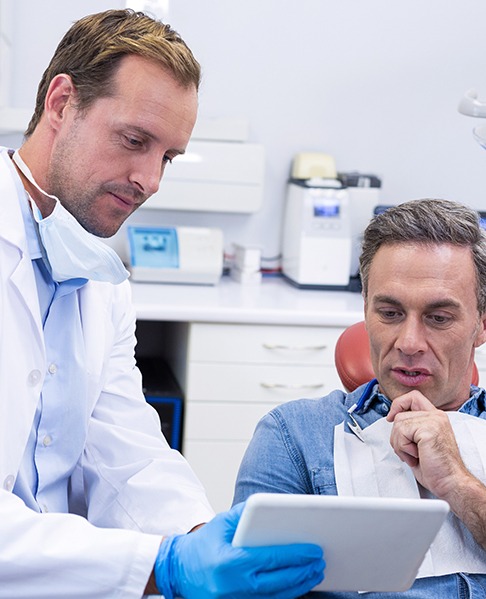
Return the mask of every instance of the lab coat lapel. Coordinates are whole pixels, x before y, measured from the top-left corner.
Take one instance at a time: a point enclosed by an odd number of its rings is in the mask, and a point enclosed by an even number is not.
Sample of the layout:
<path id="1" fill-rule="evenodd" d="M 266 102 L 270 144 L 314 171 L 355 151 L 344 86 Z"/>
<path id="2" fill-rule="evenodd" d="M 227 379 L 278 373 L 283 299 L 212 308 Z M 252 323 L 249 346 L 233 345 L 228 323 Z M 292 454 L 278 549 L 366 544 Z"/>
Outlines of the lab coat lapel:
<path id="1" fill-rule="evenodd" d="M 0 439 L 0 488 L 8 477 L 16 476 L 31 427 L 45 374 L 45 353 L 38 297 L 33 269 L 26 243 L 22 216 L 18 200 L 17 191 L 11 171 L 3 156 L 0 156 L 0 196 L 2 215 L 0 222 Z"/>
<path id="2" fill-rule="evenodd" d="M 40 310 L 34 273 L 31 258 L 28 251 L 23 220 L 15 183 L 12 177 L 12 172 L 4 160 L 0 158 L 0 196 L 2 200 L 1 207 L 4 217 L 0 221 L 0 240 L 13 247 L 9 248 L 5 246 L 6 259 L 9 260 L 10 268 L 2 271 L 2 285 L 11 285 L 17 290 L 19 297 L 28 312 L 32 329 L 31 334 L 35 335 L 37 341 L 43 344 L 43 337 Z M 11 273 L 9 277 L 3 279 L 7 271 Z"/>

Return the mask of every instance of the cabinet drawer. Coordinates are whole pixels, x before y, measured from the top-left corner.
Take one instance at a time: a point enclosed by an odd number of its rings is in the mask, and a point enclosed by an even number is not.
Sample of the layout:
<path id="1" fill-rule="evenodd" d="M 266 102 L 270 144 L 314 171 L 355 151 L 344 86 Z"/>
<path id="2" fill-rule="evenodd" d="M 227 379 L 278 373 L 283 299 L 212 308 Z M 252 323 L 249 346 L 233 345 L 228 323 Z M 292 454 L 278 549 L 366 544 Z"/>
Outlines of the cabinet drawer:
<path id="1" fill-rule="evenodd" d="M 196 323 L 191 325 L 189 337 L 189 360 L 206 362 L 286 363 L 326 364 L 330 365 L 334 364 L 334 350 L 337 339 L 344 329 L 337 327 L 312 327 L 233 324 L 212 324 Z"/>
<path id="2" fill-rule="evenodd" d="M 269 365 L 226 364 L 200 363 L 190 363 L 187 380 L 187 388 L 186 399 L 190 401 L 199 400 L 235 402 L 241 401 L 248 402 L 263 402 L 275 404 L 304 397 L 320 397 L 341 386 L 335 367 L 323 366 L 294 366 L 290 367 Z"/>
<path id="3" fill-rule="evenodd" d="M 187 403 L 184 420 L 184 448 L 187 440 L 219 440 L 249 441 L 259 420 L 277 404 L 259 403 L 246 404 L 234 402 L 230 404 L 221 402 L 198 401 Z"/>

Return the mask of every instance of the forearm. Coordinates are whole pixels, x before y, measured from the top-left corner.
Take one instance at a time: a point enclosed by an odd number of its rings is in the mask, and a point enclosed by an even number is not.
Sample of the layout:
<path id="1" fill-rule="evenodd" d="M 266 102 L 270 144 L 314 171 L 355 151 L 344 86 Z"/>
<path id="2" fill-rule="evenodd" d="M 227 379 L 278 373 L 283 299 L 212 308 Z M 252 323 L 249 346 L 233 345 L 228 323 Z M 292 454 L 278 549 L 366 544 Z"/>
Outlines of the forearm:
<path id="1" fill-rule="evenodd" d="M 394 422 L 390 442 L 396 454 L 410 466 L 418 482 L 437 497 L 447 501 L 452 511 L 470 531 L 477 543 L 486 549 L 486 486 L 472 474 L 462 459 L 451 422 L 456 413 L 448 413 L 437 409 L 423 396 L 416 390 L 394 400 L 387 419 Z M 482 429 L 477 434 L 484 435 Z M 455 419 L 456 427 L 459 422 Z"/>
<path id="2" fill-rule="evenodd" d="M 467 471 L 460 479 L 454 487 L 442 498 L 448 502 L 453 512 L 465 525 L 470 531 L 476 541 L 482 548 L 486 550 L 486 486 L 471 474 Z"/>

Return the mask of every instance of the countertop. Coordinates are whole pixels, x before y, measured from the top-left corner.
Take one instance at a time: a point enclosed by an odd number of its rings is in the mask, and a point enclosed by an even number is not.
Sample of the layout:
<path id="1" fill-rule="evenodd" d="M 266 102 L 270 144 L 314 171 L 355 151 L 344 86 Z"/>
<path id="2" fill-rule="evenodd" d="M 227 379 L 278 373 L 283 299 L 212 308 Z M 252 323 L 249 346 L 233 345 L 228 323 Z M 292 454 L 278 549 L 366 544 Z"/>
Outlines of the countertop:
<path id="1" fill-rule="evenodd" d="M 148 320 L 194 322 L 243 323 L 292 325 L 348 326 L 363 319 L 363 301 L 360 293 L 339 291 L 299 289 L 293 286 L 281 277 L 264 277 L 260 284 L 240 284 L 225 275 L 217 285 L 185 285 L 131 282 L 134 303 L 138 320 Z"/>

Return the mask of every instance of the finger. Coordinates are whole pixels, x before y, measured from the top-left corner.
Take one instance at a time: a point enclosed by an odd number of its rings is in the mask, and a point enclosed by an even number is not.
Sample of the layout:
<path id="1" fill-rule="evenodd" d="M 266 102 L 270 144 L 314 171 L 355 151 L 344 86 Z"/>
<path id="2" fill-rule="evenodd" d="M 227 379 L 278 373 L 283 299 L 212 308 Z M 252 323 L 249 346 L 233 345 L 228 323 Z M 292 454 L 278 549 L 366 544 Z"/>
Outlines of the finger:
<path id="1" fill-rule="evenodd" d="M 289 599 L 303 595 L 310 591 L 324 579 L 324 574 L 325 562 L 320 560 L 313 565 L 304 567 L 303 566 L 286 568 L 282 570 L 278 570 L 261 572 L 256 575 L 256 586 L 260 592 L 258 596 L 268 598 Z"/>
<path id="2" fill-rule="evenodd" d="M 418 464 L 419 452 L 415 437 L 417 426 L 417 412 L 410 412 L 397 414 L 394 422 L 390 436 L 390 443 L 397 456 L 408 465 L 413 468 Z"/>
<path id="3" fill-rule="evenodd" d="M 411 467 L 415 467 L 418 463 L 419 453 L 418 447 L 413 438 L 394 430 L 390 437 L 390 443 L 397 456 L 404 462 Z"/>
<path id="4" fill-rule="evenodd" d="M 406 394 L 395 398 L 392 402 L 390 410 L 387 416 L 387 420 L 391 422 L 394 421 L 396 415 L 403 412 L 430 411 L 436 410 L 435 406 L 421 393 L 416 390 L 414 390 Z"/>
<path id="5" fill-rule="evenodd" d="M 436 439 L 438 434 L 448 434 L 452 430 L 449 419 L 446 413 L 441 410 L 435 409 L 432 411 L 416 411 L 400 412 L 395 415 L 391 432 L 391 438 L 401 434 L 408 438 L 417 442 L 422 439 L 428 439 L 432 440 Z"/>
<path id="6" fill-rule="evenodd" d="M 396 435 L 390 438 L 390 442 L 393 448 L 398 455 L 399 452 L 404 453 L 414 458 L 419 458 L 419 452 L 417 444 L 414 439 L 404 435 Z"/>
<path id="7" fill-rule="evenodd" d="M 229 510 L 225 513 L 226 521 L 228 522 L 232 521 L 237 523 L 239 520 L 242 512 L 245 507 L 246 503 L 246 500 L 235 505 Z"/>
<path id="8" fill-rule="evenodd" d="M 318 545 L 307 543 L 297 543 L 293 544 L 245 548 L 252 560 L 258 564 L 265 564 L 265 571 L 311 565 L 322 562 L 323 556 L 323 551 Z"/>
<path id="9" fill-rule="evenodd" d="M 245 502 L 241 502 L 232 507 L 230 510 L 216 515 L 209 523 L 205 525 L 205 528 L 210 527 L 211 529 L 218 528 L 222 531 L 223 537 L 227 542 L 231 543 L 237 526 L 244 508 L 245 506 Z"/>
<path id="10" fill-rule="evenodd" d="M 396 455 L 406 464 L 411 468 L 415 468 L 419 463 L 419 459 L 413 455 L 413 453 L 400 450 L 395 450 Z"/>
<path id="11" fill-rule="evenodd" d="M 395 414 L 393 422 L 392 433 L 398 430 L 414 430 L 419 428 L 422 424 L 431 423 L 431 417 L 435 417 L 435 413 L 428 411 L 408 411 L 406 412 L 399 412 Z"/>

